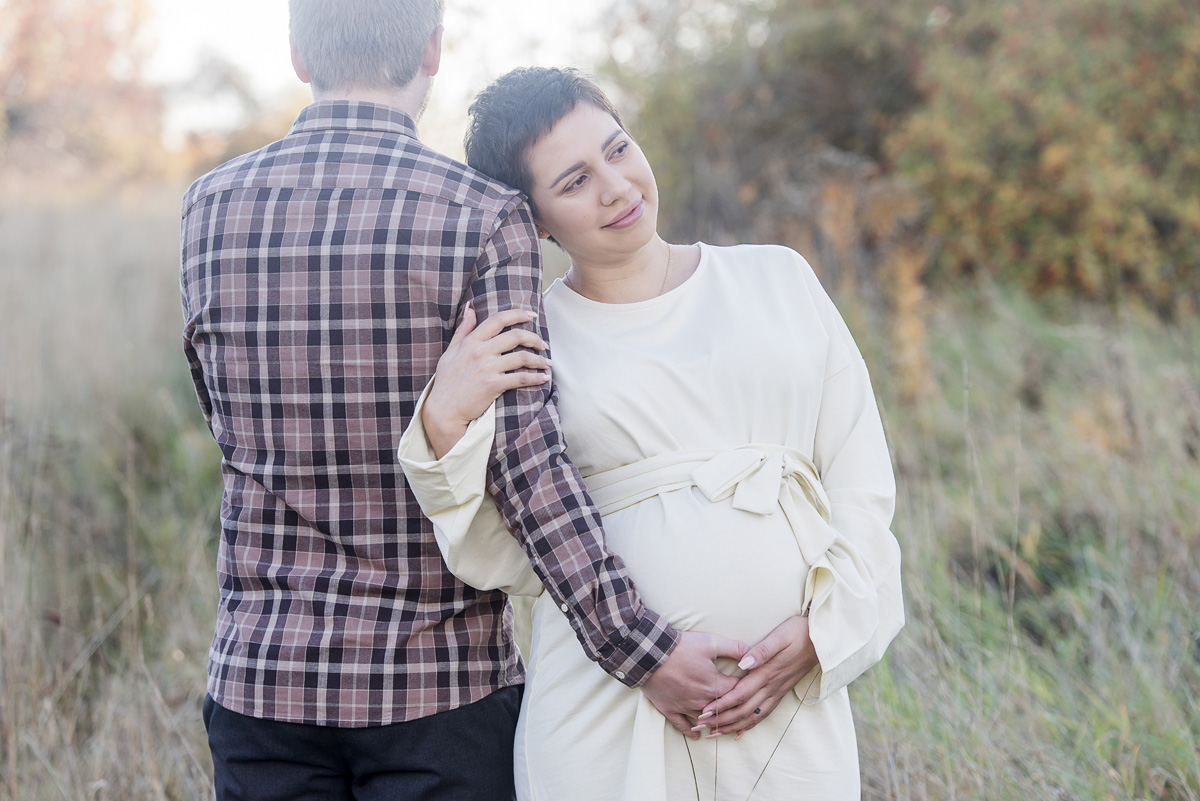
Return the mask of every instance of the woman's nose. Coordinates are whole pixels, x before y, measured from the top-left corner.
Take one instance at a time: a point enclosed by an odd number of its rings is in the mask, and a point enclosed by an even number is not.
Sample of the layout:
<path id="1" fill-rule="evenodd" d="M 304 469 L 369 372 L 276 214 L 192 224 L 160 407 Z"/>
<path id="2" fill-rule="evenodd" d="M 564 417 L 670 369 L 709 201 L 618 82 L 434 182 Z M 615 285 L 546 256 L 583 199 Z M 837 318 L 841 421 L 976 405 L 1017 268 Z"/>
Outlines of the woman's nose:
<path id="1" fill-rule="evenodd" d="M 620 170 L 612 166 L 603 171 L 601 176 L 602 186 L 601 201 L 606 205 L 610 205 L 628 197 L 632 184 Z"/>

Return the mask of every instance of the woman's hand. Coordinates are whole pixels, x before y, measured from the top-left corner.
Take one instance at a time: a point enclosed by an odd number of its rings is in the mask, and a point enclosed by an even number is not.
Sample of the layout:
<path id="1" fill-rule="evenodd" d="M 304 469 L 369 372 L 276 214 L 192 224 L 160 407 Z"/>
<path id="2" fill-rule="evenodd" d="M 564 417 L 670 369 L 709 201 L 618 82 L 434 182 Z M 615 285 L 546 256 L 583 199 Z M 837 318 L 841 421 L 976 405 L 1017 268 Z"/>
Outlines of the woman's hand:
<path id="1" fill-rule="evenodd" d="M 642 686 L 643 693 L 675 728 L 691 739 L 699 739 L 699 735 L 693 730 L 690 716 L 698 715 L 703 704 L 717 693 L 729 693 L 736 687 L 736 680 L 719 671 L 716 666 L 716 658 L 741 659 L 748 651 L 746 644 L 719 636 L 690 631 L 681 631 L 677 646 Z"/>
<path id="2" fill-rule="evenodd" d="M 542 385 L 550 380 L 550 360 L 523 347 L 543 352 L 548 346 L 535 332 L 513 326 L 525 325 L 536 319 L 536 313 L 515 309 L 495 313 L 477 326 L 475 311 L 469 304 L 464 312 L 463 320 L 438 363 L 433 384 L 422 411 L 422 421 L 435 457 L 440 459 L 459 441 L 472 421 L 485 413 L 495 399 L 510 389 Z"/>
<path id="3" fill-rule="evenodd" d="M 796 615 L 785 620 L 748 652 L 738 665 L 749 671 L 731 690 L 705 707 L 693 732 L 710 728 L 709 738 L 727 734 L 743 734 L 769 715 L 779 703 L 819 662 L 809 634 L 809 621 L 807 617 Z"/>

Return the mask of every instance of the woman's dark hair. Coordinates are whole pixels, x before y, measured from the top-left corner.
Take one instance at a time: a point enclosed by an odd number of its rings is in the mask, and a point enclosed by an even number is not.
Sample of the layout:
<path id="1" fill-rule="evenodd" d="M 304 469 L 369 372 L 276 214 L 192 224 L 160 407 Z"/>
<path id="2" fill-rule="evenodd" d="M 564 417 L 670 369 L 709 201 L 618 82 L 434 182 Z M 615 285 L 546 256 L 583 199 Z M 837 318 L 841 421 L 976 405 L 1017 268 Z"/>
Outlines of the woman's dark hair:
<path id="1" fill-rule="evenodd" d="M 499 78 L 476 97 L 469 110 L 470 121 L 465 140 L 466 155 L 469 166 L 530 196 L 532 180 L 526 161 L 527 150 L 582 101 L 610 114 L 623 127 L 619 114 L 602 90 L 590 79 L 575 69 L 563 68 L 518 68 Z"/>

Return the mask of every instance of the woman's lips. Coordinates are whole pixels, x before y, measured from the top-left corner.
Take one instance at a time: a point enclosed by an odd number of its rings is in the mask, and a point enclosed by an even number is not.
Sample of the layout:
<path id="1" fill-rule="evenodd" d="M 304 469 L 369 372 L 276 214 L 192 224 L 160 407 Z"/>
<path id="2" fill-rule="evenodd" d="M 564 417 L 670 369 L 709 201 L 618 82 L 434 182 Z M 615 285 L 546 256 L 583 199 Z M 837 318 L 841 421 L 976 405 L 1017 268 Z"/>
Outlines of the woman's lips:
<path id="1" fill-rule="evenodd" d="M 630 226 L 636 223 L 642 216 L 644 209 L 644 200 L 639 199 L 628 211 L 616 220 L 605 226 L 605 228 L 622 229 Z"/>

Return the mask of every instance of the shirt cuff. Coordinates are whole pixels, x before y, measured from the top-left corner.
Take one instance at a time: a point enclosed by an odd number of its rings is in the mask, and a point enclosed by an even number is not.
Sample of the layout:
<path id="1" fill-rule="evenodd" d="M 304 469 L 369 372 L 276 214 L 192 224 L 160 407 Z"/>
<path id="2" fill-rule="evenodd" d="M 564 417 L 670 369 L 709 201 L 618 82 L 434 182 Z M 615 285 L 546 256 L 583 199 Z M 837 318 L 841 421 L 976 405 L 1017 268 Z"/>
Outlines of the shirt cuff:
<path id="1" fill-rule="evenodd" d="M 653 612 L 645 610 L 642 616 L 636 620 L 629 635 L 619 641 L 610 644 L 597 663 L 607 672 L 619 681 L 632 688 L 640 687 L 647 681 L 654 671 L 658 669 L 678 644 L 679 634 L 665 619 Z"/>
<path id="2" fill-rule="evenodd" d="M 418 400 L 412 420 L 402 436 L 397 451 L 397 460 L 408 477 L 420 476 L 424 491 L 423 502 L 427 502 L 432 509 L 443 509 L 458 506 L 469 501 L 480 483 L 479 477 L 485 474 L 495 431 L 495 403 L 480 417 L 470 422 L 463 437 L 439 460 L 432 451 L 422 419 L 422 411 L 436 376 L 426 386 Z"/>

